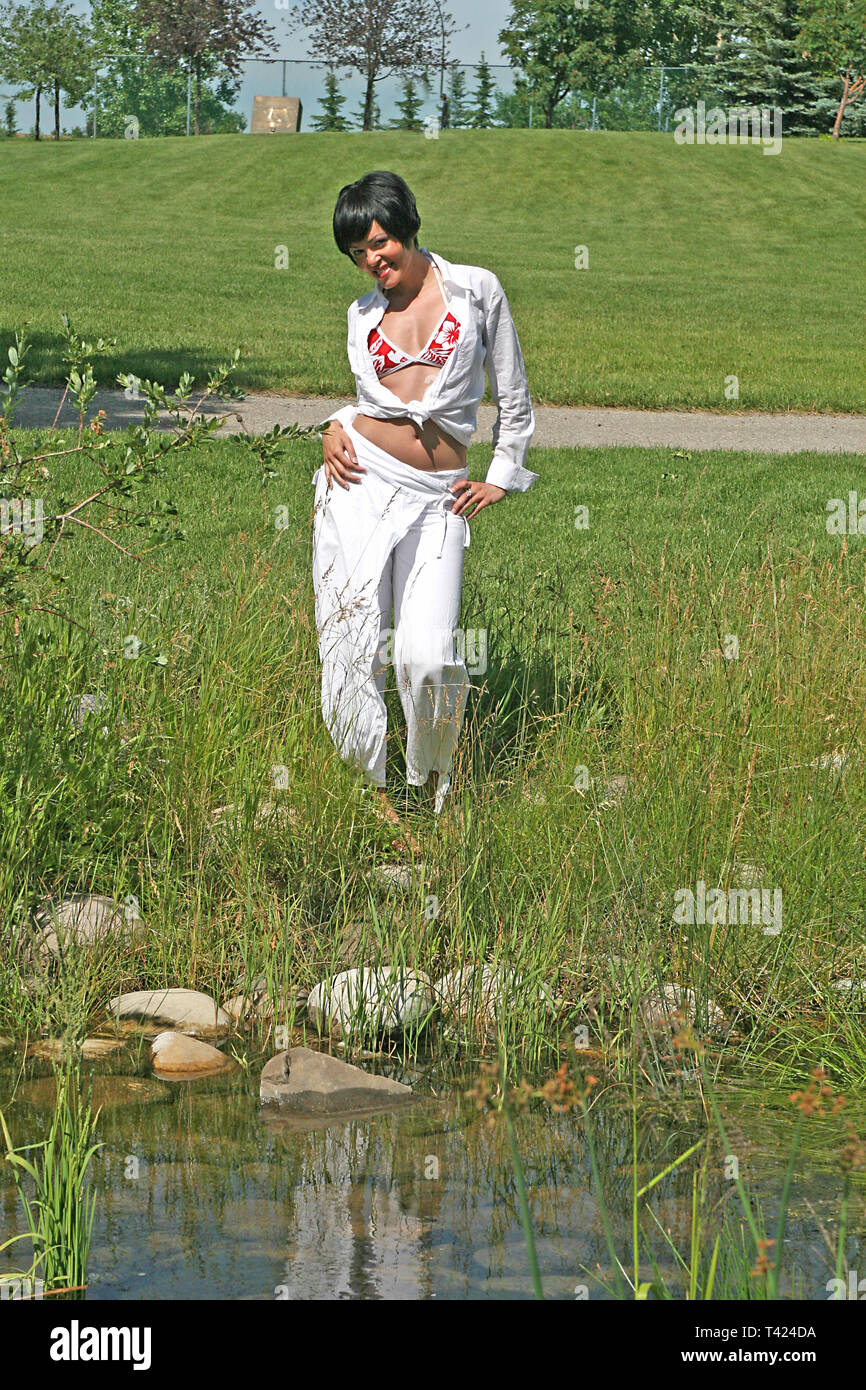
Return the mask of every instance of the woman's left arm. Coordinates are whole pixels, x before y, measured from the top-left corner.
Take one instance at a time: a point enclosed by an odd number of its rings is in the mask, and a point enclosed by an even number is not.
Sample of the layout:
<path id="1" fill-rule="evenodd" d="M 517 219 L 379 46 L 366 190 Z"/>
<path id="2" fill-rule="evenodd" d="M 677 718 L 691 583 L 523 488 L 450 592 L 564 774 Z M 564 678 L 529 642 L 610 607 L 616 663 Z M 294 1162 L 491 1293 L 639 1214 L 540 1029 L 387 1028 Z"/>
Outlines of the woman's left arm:
<path id="1" fill-rule="evenodd" d="M 506 295 L 497 277 L 490 271 L 490 290 L 484 301 L 484 318 L 482 334 L 486 349 L 486 368 L 492 396 L 499 408 L 493 432 L 494 453 L 485 480 L 508 491 L 528 491 L 539 475 L 523 467 L 535 426 L 535 421 L 522 353 Z"/>
<path id="2" fill-rule="evenodd" d="M 497 277 L 492 272 L 484 271 L 487 282 L 482 300 L 483 317 L 482 338 L 485 348 L 485 364 L 492 396 L 499 407 L 493 433 L 494 452 L 484 483 L 471 482 L 471 498 L 466 498 L 467 483 L 453 484 L 453 490 L 463 489 L 454 510 L 463 511 L 468 521 L 485 506 L 501 500 L 512 491 L 528 491 L 539 475 L 522 466 L 536 425 L 522 354 L 507 298 Z"/>

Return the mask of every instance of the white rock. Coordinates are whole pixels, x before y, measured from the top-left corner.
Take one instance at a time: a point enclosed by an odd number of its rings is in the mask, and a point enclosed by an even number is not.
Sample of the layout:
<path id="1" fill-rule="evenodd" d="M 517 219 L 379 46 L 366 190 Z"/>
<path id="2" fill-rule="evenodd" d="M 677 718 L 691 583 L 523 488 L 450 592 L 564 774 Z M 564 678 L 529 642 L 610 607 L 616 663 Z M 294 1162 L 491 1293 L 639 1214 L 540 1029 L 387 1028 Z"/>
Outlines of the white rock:
<path id="1" fill-rule="evenodd" d="M 385 863 L 377 865 L 374 871 L 380 882 L 390 887 L 395 886 L 409 890 L 413 885 L 413 872 L 414 882 L 418 886 L 422 881 L 426 884 L 434 882 L 438 876 L 436 872 L 425 872 L 424 862 L 420 862 L 413 868 L 412 864 L 389 864 Z"/>
<path id="2" fill-rule="evenodd" d="M 681 1013 L 683 1025 L 694 1025 L 697 1014 L 697 997 L 690 988 L 666 982 L 661 987 L 650 991 L 640 1002 L 640 1015 L 649 1027 L 675 1026 L 681 1021 L 675 1016 Z M 726 1023 L 723 1013 L 711 1000 L 706 1000 L 701 1016 L 706 1020 L 705 1026 L 712 1032 L 726 1032 Z"/>
<path id="3" fill-rule="evenodd" d="M 145 990 L 126 993 L 111 1000 L 107 1011 L 114 1019 L 146 1019 L 175 1024 L 185 1033 L 210 1032 L 231 1027 L 231 1019 L 209 996 L 197 991 L 180 988 L 163 990 Z"/>
<path id="4" fill-rule="evenodd" d="M 432 1000 L 430 982 L 423 974 L 390 966 L 377 968 L 367 967 L 340 972 L 329 982 L 322 982 L 314 987 L 307 1000 L 308 1016 L 321 1033 L 332 1032 L 337 1038 L 354 1031 L 366 1034 L 396 1031 L 418 1026 L 429 1012 Z"/>
<path id="5" fill-rule="evenodd" d="M 447 973 L 433 985 L 434 998 L 444 1013 L 462 1023 L 468 1022 L 473 1015 L 487 1023 L 496 1021 L 509 1006 L 525 1002 L 528 989 L 524 979 L 512 972 L 494 968 L 485 963 L 480 966 L 470 965 L 463 969 Z M 555 1003 L 544 987 L 539 987 L 535 1000 L 540 1005 L 554 1011 Z"/>
<path id="6" fill-rule="evenodd" d="M 810 763 L 810 767 L 822 770 L 829 770 L 841 772 L 846 768 L 850 760 L 848 754 L 836 751 L 821 755 L 818 759 L 814 760 Z"/>

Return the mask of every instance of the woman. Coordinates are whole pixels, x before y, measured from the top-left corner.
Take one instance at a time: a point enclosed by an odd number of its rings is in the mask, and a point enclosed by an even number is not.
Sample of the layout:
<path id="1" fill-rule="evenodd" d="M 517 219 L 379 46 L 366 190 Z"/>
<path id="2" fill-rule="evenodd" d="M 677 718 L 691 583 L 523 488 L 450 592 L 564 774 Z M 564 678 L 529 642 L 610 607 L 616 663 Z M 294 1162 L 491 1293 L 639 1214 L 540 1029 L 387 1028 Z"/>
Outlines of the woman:
<path id="1" fill-rule="evenodd" d="M 323 420 L 323 465 L 315 474 L 313 566 L 319 651 L 323 666 L 322 707 L 325 722 L 342 756 L 361 768 L 374 785 L 388 820 L 400 822 L 385 793 L 386 730 L 385 681 L 389 645 L 407 726 L 406 773 L 410 785 L 424 785 L 438 815 L 450 783 L 450 769 L 465 709 L 469 673 L 455 643 L 469 520 L 513 491 L 526 491 L 539 476 L 522 467 L 535 425 L 522 355 L 505 294 L 495 274 L 481 267 L 451 264 L 417 244 L 419 218 L 413 193 L 397 174 L 377 170 L 340 190 L 332 222 L 337 247 L 376 283 L 348 309 L 348 357 L 357 385 L 357 401 Z M 468 482 L 466 453 L 483 393 L 485 367 L 497 406 L 493 457 L 484 482 Z"/>

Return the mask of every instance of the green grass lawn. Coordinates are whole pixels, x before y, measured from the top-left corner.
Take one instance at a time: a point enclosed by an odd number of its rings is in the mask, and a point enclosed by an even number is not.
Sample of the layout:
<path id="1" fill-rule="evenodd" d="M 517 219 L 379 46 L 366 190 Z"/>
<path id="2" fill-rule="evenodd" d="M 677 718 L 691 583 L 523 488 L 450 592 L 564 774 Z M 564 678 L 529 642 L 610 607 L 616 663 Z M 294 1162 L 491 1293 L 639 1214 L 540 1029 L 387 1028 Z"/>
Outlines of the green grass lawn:
<path id="1" fill-rule="evenodd" d="M 534 451 L 537 486 L 473 522 L 460 625 L 488 632 L 488 669 L 476 675 L 455 770 L 454 793 L 439 821 L 410 810 L 438 884 L 396 892 L 375 881 L 373 866 L 394 857 L 389 838 L 336 752 L 321 721 L 310 562 L 311 478 L 321 456 L 317 441 L 290 442 L 269 485 L 245 446 L 217 439 L 179 454 L 153 492 L 176 503 L 186 539 L 153 553 L 145 569 L 86 531 L 67 543 L 64 565 L 71 585 L 54 600 L 80 627 L 34 611 L 3 631 L 0 670 L 6 756 L 0 781 L 0 921 L 52 890 L 135 893 L 150 929 L 145 947 L 126 948 L 108 967 L 84 964 L 53 1000 L 31 993 L 11 957 L 0 975 L 0 1031 L 94 1021 L 117 988 L 185 984 L 223 998 L 239 972 L 271 970 L 293 991 L 358 960 L 357 931 L 366 932 L 366 957 L 406 961 L 434 974 L 463 960 L 504 961 L 566 998 L 568 1025 L 589 1024 L 610 1070 L 627 1076 L 635 996 L 659 980 L 675 980 L 720 1006 L 736 1032 L 713 1061 L 735 1070 L 775 1066 L 790 1080 L 823 1059 L 845 1083 L 861 1078 L 866 1061 L 857 1009 L 830 987 L 837 976 L 866 977 L 863 937 L 864 574 L 866 539 L 826 534 L 826 500 L 862 486 L 863 459 L 825 455 L 771 456 L 634 449 Z M 785 896 L 782 933 L 673 922 L 674 893 L 688 886 L 729 882 L 736 861 L 755 866 L 763 885 Z M 504 1021 L 516 1058 L 551 1061 L 556 1039 L 530 991 Z M 254 806 L 270 795 L 272 766 L 287 767 L 291 822 L 256 828 Z M 102 691 L 127 723 L 95 717 L 73 730 L 64 702 L 82 691 Z M 388 778 L 395 794 L 403 776 L 400 710 L 392 688 Z M 208 846 L 213 811 L 229 803 L 245 808 L 237 828 Z M 83 496 L 90 478 L 72 479 L 56 461 L 45 490 Z M 679 1063 L 670 1050 L 641 1055 L 644 1074 L 662 1077 Z M 605 782 L 624 775 L 630 794 L 605 806 Z M 814 764 L 840 751 L 849 759 L 840 773 Z M 487 450 L 472 447 L 469 472 L 483 475 Z M 136 661 L 122 656 L 130 633 L 144 644 Z M 575 528 L 575 506 L 588 507 L 588 528 Z M 432 919 L 424 910 L 432 890 L 440 906 Z"/>
<path id="2" fill-rule="evenodd" d="M 415 191 L 422 219 L 421 242 L 451 260 L 485 265 L 499 274 L 513 307 L 535 402 L 689 408 L 864 412 L 866 392 L 858 334 L 866 305 L 863 265 L 866 150 L 861 141 L 785 140 L 779 156 L 767 157 L 758 146 L 677 147 L 671 134 L 494 130 L 443 132 L 437 141 L 409 133 L 310 134 L 298 139 L 243 136 L 131 141 L 0 142 L 0 177 L 7 194 L 2 230 L 3 286 L 0 349 L 27 320 L 35 343 L 27 363 L 36 381 L 63 381 L 59 314 L 65 310 L 82 335 L 116 335 L 118 348 L 99 362 L 99 383 L 110 386 L 120 370 L 174 384 L 184 369 L 201 381 L 240 344 L 246 353 L 237 380 L 249 388 L 308 394 L 353 392 L 345 351 L 345 307 L 370 284 L 336 251 L 329 225 L 338 189 L 372 168 L 396 169 Z M 589 247 L 589 270 L 574 269 L 577 245 Z M 725 400 L 725 382 L 733 374 L 739 379 L 739 400 Z M 288 250 L 288 269 L 275 270 L 275 247 Z"/>

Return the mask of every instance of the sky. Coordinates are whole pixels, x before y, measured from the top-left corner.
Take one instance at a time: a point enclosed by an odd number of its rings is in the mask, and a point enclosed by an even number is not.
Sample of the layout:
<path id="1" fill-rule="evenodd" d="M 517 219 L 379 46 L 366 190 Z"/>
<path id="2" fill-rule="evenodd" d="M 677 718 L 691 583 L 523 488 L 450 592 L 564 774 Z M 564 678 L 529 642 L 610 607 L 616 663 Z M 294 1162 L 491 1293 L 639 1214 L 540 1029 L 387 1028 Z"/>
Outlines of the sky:
<path id="1" fill-rule="evenodd" d="M 450 43 L 449 56 L 467 64 L 477 63 L 483 50 L 490 64 L 504 62 L 497 36 L 510 14 L 510 0 L 443 0 L 443 7 L 460 27 Z M 286 95 L 301 97 L 303 110 L 302 131 L 309 131 L 323 92 L 324 70 L 313 68 L 305 62 L 289 62 L 286 67 Z M 245 64 L 246 76 L 234 106 L 246 115 L 249 131 L 254 95 L 280 96 L 282 92 L 283 65 L 272 66 L 257 62 Z M 258 11 L 276 30 L 276 56 L 281 59 L 307 59 L 308 47 L 304 30 L 289 30 L 285 21 L 288 10 L 276 8 L 274 4 L 255 6 Z M 393 102 L 400 94 L 398 82 L 381 83 L 376 94 L 384 122 L 397 115 Z M 350 119 L 358 109 L 363 95 L 363 82 L 354 74 L 342 87 L 347 100 L 342 110 Z M 16 103 L 17 128 L 29 131 L 35 119 L 35 102 Z M 85 124 L 80 108 L 63 105 L 60 124 L 67 129 Z M 493 69 L 494 80 L 504 90 L 510 90 L 512 83 L 510 72 Z M 42 131 L 53 130 L 53 112 L 43 100 L 41 118 Z M 438 108 L 435 90 L 424 104 L 422 114 L 434 114 Z M 86 0 L 72 0 L 72 9 L 89 17 L 90 7 Z M 15 89 L 0 81 L 2 106 Z M 474 87 L 474 75 L 468 75 L 469 91 Z"/>

